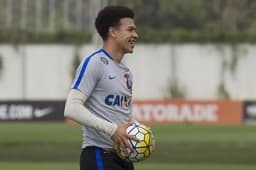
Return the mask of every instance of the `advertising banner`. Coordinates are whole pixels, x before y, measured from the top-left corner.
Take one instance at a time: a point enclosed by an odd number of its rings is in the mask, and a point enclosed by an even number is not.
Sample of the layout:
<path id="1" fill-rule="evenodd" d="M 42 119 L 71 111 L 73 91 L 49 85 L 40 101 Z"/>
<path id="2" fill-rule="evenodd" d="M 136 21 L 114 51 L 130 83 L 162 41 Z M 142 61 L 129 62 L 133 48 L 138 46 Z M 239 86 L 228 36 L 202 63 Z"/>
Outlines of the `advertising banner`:
<path id="1" fill-rule="evenodd" d="M 244 104 L 244 122 L 247 124 L 256 124 L 256 101 L 245 101 Z"/>
<path id="2" fill-rule="evenodd" d="M 65 101 L 0 101 L 0 121 L 31 121 L 29 120 L 38 121 L 63 121 L 64 119 L 64 114 L 63 116 L 64 111 Z"/>
<path id="3" fill-rule="evenodd" d="M 212 124 L 242 124 L 243 120 L 243 106 L 242 102 L 238 101 L 224 101 L 220 100 L 212 101 L 207 101 L 201 100 L 203 101 L 177 100 L 146 100 L 140 101 L 138 100 L 133 102 L 133 113 L 135 117 L 138 121 L 144 122 L 155 123 L 189 123 Z"/>

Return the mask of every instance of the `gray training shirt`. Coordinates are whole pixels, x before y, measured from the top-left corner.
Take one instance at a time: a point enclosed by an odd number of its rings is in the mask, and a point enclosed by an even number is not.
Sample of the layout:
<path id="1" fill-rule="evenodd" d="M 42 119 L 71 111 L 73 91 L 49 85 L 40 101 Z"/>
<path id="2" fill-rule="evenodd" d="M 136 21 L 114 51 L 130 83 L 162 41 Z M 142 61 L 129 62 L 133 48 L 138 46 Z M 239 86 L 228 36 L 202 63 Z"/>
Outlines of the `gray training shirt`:
<path id="1" fill-rule="evenodd" d="M 117 124 L 124 123 L 131 121 L 132 88 L 133 80 L 132 74 L 128 68 L 124 64 L 115 62 L 109 54 L 103 49 L 99 49 L 99 50 L 93 53 L 89 57 L 85 58 L 78 68 L 72 87 L 74 89 L 78 89 L 88 97 L 87 101 L 85 103 L 85 107 L 93 114 L 107 121 L 112 122 Z M 83 143 L 82 148 L 89 146 L 95 146 L 108 149 L 113 148 L 112 141 L 110 137 L 102 132 L 92 128 L 83 127 Z"/>

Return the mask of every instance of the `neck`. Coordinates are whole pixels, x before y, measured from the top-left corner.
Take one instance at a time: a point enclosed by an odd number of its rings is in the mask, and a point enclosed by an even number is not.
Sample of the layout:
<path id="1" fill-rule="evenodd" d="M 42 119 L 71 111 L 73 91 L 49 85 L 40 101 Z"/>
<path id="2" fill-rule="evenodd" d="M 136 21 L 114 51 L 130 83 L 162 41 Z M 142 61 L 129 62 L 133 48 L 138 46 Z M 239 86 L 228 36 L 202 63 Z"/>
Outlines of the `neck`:
<path id="1" fill-rule="evenodd" d="M 110 45 L 108 44 L 110 43 L 104 43 L 103 48 L 104 50 L 108 52 L 113 59 L 115 61 L 119 63 L 120 63 L 124 55 L 120 49 L 116 48 L 116 46 Z"/>

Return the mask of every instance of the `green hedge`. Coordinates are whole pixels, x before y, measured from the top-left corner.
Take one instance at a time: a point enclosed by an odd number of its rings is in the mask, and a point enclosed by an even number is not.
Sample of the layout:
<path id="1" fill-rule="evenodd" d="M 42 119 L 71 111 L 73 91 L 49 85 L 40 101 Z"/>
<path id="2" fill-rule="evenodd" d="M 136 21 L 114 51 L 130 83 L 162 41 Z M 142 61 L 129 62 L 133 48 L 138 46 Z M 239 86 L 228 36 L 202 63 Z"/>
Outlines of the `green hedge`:
<path id="1" fill-rule="evenodd" d="M 17 29 L 14 29 L 10 30 L 0 31 L 0 43 L 11 43 L 15 44 L 24 43 L 63 43 L 61 44 L 72 43 L 79 44 L 83 43 L 90 42 L 91 38 L 91 35 L 86 31 L 82 32 L 70 31 L 48 32 L 37 32 L 39 33 Z"/>
<path id="2" fill-rule="evenodd" d="M 139 40 L 140 43 L 182 43 L 186 42 L 205 43 L 211 42 L 212 43 L 240 43 L 244 42 L 249 43 L 256 43 L 256 31 L 240 32 L 232 32 L 216 31 L 212 32 L 208 31 L 198 31 L 200 30 L 189 31 L 182 29 L 158 30 L 148 27 L 138 27 L 138 33 L 140 37 Z M 54 33 L 46 32 L 42 32 L 38 33 L 21 30 L 9 30 L 0 32 L 0 43 L 10 43 L 14 44 L 25 43 L 55 43 L 70 44 L 74 44 L 91 43 L 91 36 L 89 32 L 85 31 L 86 32 L 62 31 Z"/>
<path id="3" fill-rule="evenodd" d="M 181 43 L 188 42 L 205 43 L 209 42 L 216 43 L 242 43 L 240 42 L 255 43 L 256 41 L 256 31 L 240 32 L 230 32 L 226 31 L 226 32 L 219 30 L 221 31 L 199 31 L 201 30 L 188 31 L 183 29 L 163 30 L 155 30 L 151 28 L 147 27 L 141 27 L 143 28 L 138 28 L 138 32 L 140 36 L 140 41 L 148 43 L 148 42 L 163 43 Z"/>

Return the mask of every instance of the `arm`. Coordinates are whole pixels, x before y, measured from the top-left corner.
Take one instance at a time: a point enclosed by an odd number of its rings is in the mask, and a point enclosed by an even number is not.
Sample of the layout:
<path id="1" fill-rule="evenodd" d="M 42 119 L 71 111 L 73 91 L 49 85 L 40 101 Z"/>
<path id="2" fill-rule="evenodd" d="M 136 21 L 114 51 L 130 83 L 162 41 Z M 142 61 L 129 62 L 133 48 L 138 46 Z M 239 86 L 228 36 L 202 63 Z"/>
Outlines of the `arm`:
<path id="1" fill-rule="evenodd" d="M 94 115 L 83 105 L 85 101 L 86 101 L 88 97 L 78 90 L 72 89 L 69 94 L 67 98 L 66 104 L 64 112 L 64 116 L 73 120 L 85 126 L 94 128 L 98 130 L 102 131 L 110 136 L 112 140 L 116 145 L 124 150 L 128 147 L 130 150 L 134 150 L 133 149 L 128 142 L 128 138 L 129 139 L 139 142 L 139 140 L 135 137 L 127 134 L 126 129 L 133 123 L 129 123 L 117 125 L 109 122 L 98 117 Z"/>
<path id="2" fill-rule="evenodd" d="M 86 101 L 88 97 L 78 90 L 72 89 L 68 95 L 65 107 L 64 116 L 73 120 L 85 126 L 94 128 L 107 134 L 110 136 L 112 136 L 116 130 L 117 129 L 117 125 L 109 122 L 98 117 L 94 115 L 83 105 L 85 101 Z"/>

